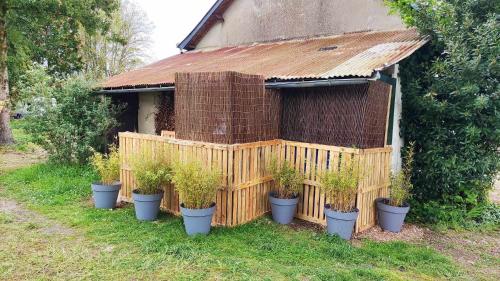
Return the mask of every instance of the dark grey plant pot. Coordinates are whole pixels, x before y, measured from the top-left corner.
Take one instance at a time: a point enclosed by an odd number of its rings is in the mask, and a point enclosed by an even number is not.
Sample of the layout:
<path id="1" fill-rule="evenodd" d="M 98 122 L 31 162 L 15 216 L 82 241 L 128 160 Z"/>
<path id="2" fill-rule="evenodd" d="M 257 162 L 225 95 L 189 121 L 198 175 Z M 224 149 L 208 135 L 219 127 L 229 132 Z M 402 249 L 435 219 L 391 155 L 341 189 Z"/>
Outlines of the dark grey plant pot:
<path id="1" fill-rule="evenodd" d="M 138 190 L 133 190 L 132 195 L 134 202 L 136 218 L 142 221 L 151 221 L 156 220 L 159 212 L 161 200 L 162 200 L 164 191 L 158 189 L 158 193 L 154 194 L 141 194 L 136 191 Z"/>
<path id="2" fill-rule="evenodd" d="M 115 208 L 120 188 L 121 188 L 121 182 L 117 182 L 111 185 L 107 185 L 100 183 L 92 183 L 91 186 L 93 194 L 94 204 L 95 202 L 95 208 L 104 209 L 111 209 Z"/>
<path id="3" fill-rule="evenodd" d="M 389 200 L 386 198 L 378 198 L 376 201 L 377 206 L 378 222 L 379 226 L 384 230 L 392 232 L 400 232 L 404 223 L 405 217 L 411 207 L 407 204 L 402 207 L 398 207 L 392 206 L 387 204 Z"/>
<path id="4" fill-rule="evenodd" d="M 355 208 L 355 211 L 351 212 L 341 212 L 332 210 L 327 203 L 324 210 L 327 222 L 327 230 L 328 234 L 332 235 L 337 234 L 342 238 L 346 240 L 350 240 L 351 239 L 355 223 L 358 216 L 359 210 Z"/>
<path id="5" fill-rule="evenodd" d="M 210 208 L 200 209 L 194 209 L 184 208 L 182 203 L 180 206 L 181 214 L 182 214 L 186 233 L 190 236 L 198 234 L 208 234 L 210 231 L 212 218 L 215 211 L 215 202 Z"/>
<path id="6" fill-rule="evenodd" d="M 276 198 L 274 192 L 269 193 L 269 200 L 270 200 L 272 216 L 274 221 L 280 224 L 287 224 L 291 223 L 294 217 L 296 210 L 297 204 L 299 199 L 298 197 L 291 199 L 284 199 Z"/>

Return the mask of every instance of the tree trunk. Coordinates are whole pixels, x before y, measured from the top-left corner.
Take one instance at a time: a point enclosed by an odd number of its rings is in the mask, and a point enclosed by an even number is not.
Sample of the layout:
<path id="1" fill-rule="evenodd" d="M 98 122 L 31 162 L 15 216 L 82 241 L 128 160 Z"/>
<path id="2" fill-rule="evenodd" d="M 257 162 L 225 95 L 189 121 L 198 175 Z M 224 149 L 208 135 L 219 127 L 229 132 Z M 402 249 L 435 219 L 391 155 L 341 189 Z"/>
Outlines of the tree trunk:
<path id="1" fill-rule="evenodd" d="M 7 41 L 6 22 L 7 6 L 6 1 L 2 0 L 0 4 L 0 145 L 9 144 L 13 144 L 13 139 L 12 132 L 10 126 L 10 113 L 9 94 L 9 90 L 7 62 Z"/>

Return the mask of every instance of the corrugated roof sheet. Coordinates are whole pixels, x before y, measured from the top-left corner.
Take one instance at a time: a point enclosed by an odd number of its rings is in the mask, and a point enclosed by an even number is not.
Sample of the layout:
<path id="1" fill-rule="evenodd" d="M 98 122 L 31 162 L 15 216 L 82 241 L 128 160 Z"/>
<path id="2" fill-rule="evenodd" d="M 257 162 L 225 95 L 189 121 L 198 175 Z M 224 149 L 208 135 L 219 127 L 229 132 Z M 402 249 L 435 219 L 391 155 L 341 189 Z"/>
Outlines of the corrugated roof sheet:
<path id="1" fill-rule="evenodd" d="M 267 80 L 274 79 L 284 80 L 307 79 L 320 79 L 350 77 L 371 77 L 375 71 L 381 70 L 396 63 L 410 55 L 429 40 L 424 37 L 420 36 L 415 29 L 409 30 L 353 33 L 336 36 L 266 43 L 261 43 L 245 46 L 226 47 L 213 50 L 196 50 L 173 56 L 141 68 L 111 77 L 101 86 L 105 88 L 133 88 L 164 85 L 174 85 L 175 72 L 234 71 L 251 74 L 263 75 Z"/>

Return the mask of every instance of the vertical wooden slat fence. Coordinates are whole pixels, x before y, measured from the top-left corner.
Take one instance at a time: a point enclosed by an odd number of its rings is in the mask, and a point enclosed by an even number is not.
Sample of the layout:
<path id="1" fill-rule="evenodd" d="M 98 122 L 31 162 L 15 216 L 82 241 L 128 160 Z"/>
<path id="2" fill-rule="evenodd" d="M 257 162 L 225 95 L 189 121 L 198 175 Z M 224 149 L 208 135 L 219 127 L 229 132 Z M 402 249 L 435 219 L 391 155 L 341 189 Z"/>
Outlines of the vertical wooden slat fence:
<path id="1" fill-rule="evenodd" d="M 324 210 L 325 196 L 319 186 L 317 175 L 327 170 L 337 169 L 350 161 L 358 160 L 365 176 L 360 182 L 357 203 L 360 213 L 356 226 L 357 233 L 375 225 L 375 212 L 374 201 L 377 197 L 387 195 L 391 148 L 361 149 L 339 147 L 280 140 L 275 140 L 233 145 L 218 144 L 181 140 L 159 136 L 130 133 L 120 133 L 120 153 L 122 157 L 121 178 L 123 185 L 121 192 L 122 200 L 131 201 L 131 192 L 135 185 L 130 163 L 131 158 L 145 148 L 150 149 L 155 153 L 163 153 L 167 150 L 181 159 L 193 156 L 208 166 L 216 167 L 223 172 L 223 184 L 218 192 L 216 202 L 216 212 L 213 223 L 218 225 L 233 226 L 247 222 L 266 213 L 270 210 L 268 198 L 273 182 L 268 170 L 271 158 L 286 159 L 305 175 L 303 191 L 300 196 L 296 217 L 305 220 L 325 225 Z M 162 208 L 176 215 L 179 211 L 179 198 L 172 186 L 166 186 Z"/>

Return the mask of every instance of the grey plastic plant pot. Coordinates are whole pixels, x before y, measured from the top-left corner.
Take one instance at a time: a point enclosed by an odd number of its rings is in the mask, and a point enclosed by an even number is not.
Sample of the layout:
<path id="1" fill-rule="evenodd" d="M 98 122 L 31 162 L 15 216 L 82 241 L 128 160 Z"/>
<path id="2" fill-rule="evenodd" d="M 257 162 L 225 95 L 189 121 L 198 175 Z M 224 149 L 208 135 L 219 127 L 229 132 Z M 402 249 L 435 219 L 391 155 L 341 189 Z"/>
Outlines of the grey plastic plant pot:
<path id="1" fill-rule="evenodd" d="M 299 199 L 298 197 L 291 199 L 286 199 L 276 198 L 274 192 L 269 193 L 269 198 L 271 206 L 272 217 L 274 221 L 280 224 L 287 224 L 291 223 L 294 217 L 296 211 L 297 205 Z"/>
<path id="2" fill-rule="evenodd" d="M 198 234 L 208 234 L 210 231 L 212 218 L 215 211 L 215 203 L 213 203 L 212 207 L 203 209 L 194 209 L 184 208 L 183 204 L 180 205 L 181 213 L 182 214 L 186 233 L 190 236 Z"/>
<path id="3" fill-rule="evenodd" d="M 163 197 L 163 191 L 158 189 L 158 193 L 154 194 L 141 194 L 136 191 L 138 190 L 133 190 L 132 195 L 134 202 L 135 212 L 137 220 L 146 221 L 151 221 L 156 220 L 159 212 L 160 206 L 161 201 Z"/>
<path id="4" fill-rule="evenodd" d="M 392 232 L 400 232 L 404 223 L 405 217 L 411 207 L 407 204 L 402 207 L 398 207 L 392 206 L 387 204 L 389 200 L 386 198 L 378 198 L 376 201 L 377 206 L 378 222 L 379 226 L 384 230 Z"/>
<path id="5" fill-rule="evenodd" d="M 325 205 L 325 210 L 324 210 L 327 222 L 327 233 L 331 235 L 335 235 L 335 234 L 339 235 L 342 239 L 349 240 L 351 239 L 355 223 L 358 216 L 359 210 L 355 208 L 355 211 L 351 212 L 341 212 L 332 210 L 329 205 Z"/>
<path id="6" fill-rule="evenodd" d="M 122 184 L 119 182 L 115 183 L 110 185 L 106 185 L 101 183 L 92 183 L 91 185 L 95 207 L 101 209 L 115 209 L 118 196 Z"/>

